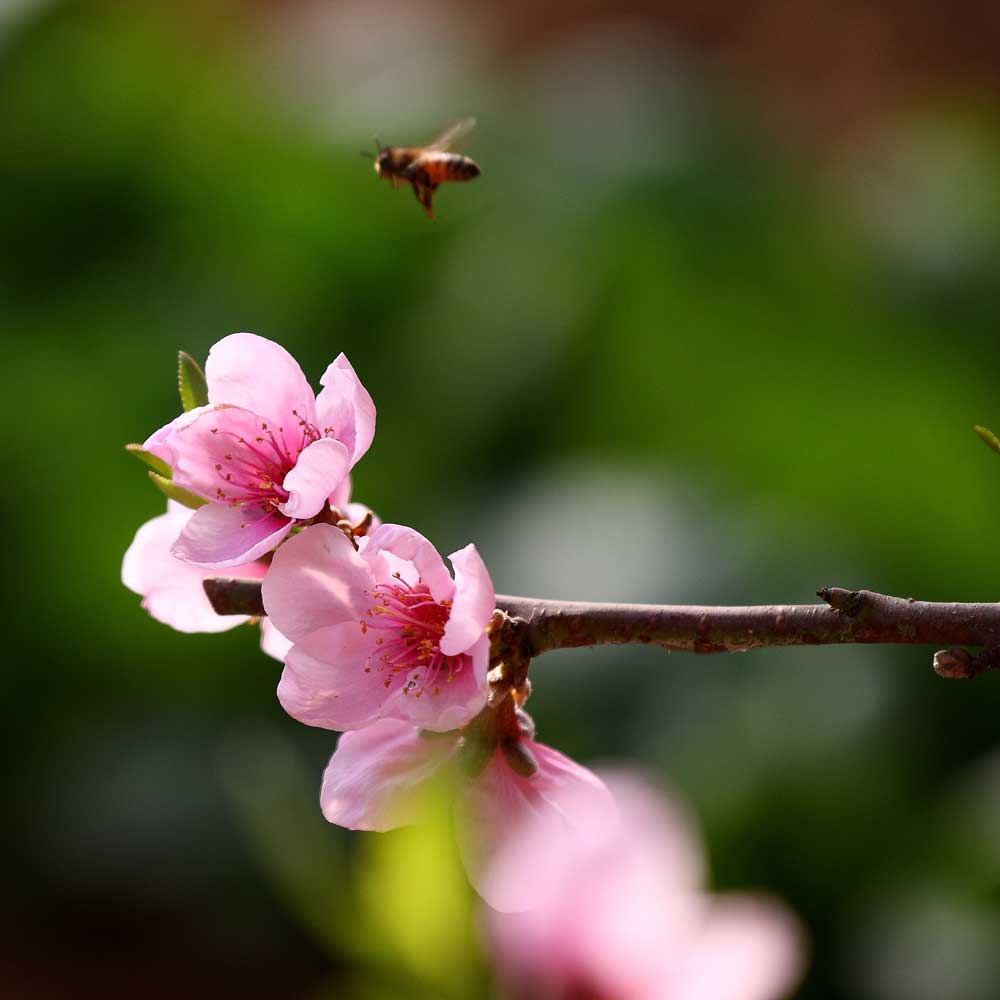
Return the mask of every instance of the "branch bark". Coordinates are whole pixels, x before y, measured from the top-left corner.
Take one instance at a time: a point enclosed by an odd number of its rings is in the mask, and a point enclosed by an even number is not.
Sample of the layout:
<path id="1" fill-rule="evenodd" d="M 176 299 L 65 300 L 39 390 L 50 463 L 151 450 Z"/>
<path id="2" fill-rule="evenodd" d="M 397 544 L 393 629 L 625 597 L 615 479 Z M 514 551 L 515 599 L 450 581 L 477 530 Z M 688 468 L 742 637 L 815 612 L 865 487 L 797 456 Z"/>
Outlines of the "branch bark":
<path id="1" fill-rule="evenodd" d="M 260 579 L 246 579 L 220 577 L 204 579 L 203 588 L 216 613 L 222 615 L 245 615 L 261 617 L 267 615 L 263 604 Z"/>
<path id="2" fill-rule="evenodd" d="M 775 646 L 863 643 L 888 643 L 989 646 L 1000 645 L 1000 604 L 931 603 L 861 591 L 826 588 L 819 592 L 827 603 L 807 605 L 717 606 L 672 606 L 586 603 L 498 597 L 498 606 L 508 614 L 527 620 L 529 644 L 535 656 L 552 649 L 609 644 L 636 643 L 656 644 L 668 649 L 705 653 L 728 652 Z"/>
<path id="3" fill-rule="evenodd" d="M 925 644 L 951 647 L 984 647 L 988 652 L 975 657 L 961 648 L 943 649 L 935 658 L 935 668 L 945 677 L 971 677 L 995 666 L 995 649 L 1000 648 L 1000 603 L 937 603 L 838 588 L 824 588 L 818 592 L 825 603 L 805 605 L 717 606 L 684 606 L 571 602 L 498 595 L 497 606 L 517 627 L 519 648 L 530 658 L 552 650 L 612 644 L 654 644 L 668 650 L 707 653 L 733 652 L 765 647 L 840 644 Z M 218 614 L 265 615 L 258 581 L 218 578 L 205 580 L 204 588 Z"/>

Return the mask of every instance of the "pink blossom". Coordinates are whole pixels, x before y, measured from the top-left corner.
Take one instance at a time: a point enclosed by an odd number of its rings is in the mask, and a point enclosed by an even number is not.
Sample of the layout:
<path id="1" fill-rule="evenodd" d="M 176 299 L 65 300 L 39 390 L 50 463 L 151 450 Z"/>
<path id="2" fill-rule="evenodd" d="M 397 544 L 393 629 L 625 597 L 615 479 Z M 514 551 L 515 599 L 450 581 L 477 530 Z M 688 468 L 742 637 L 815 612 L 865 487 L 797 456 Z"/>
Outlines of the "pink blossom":
<path id="1" fill-rule="evenodd" d="M 526 737 L 522 743 L 537 761 L 537 770 L 530 778 L 512 770 L 499 746 L 478 775 L 470 778 L 454 767 L 463 737 L 459 732 L 430 737 L 411 725 L 395 719 L 383 719 L 363 730 L 343 734 L 324 774 L 321 796 L 322 811 L 330 822 L 355 830 L 383 831 L 413 822 L 420 785 L 449 766 L 456 785 L 455 809 L 462 856 L 474 886 L 492 906 L 512 911 L 531 903 L 541 873 L 529 863 L 498 880 L 490 863 L 509 835 L 531 824 L 545 830 L 553 842 L 561 840 L 568 846 L 593 814 L 614 815 L 615 807 L 608 790 L 594 774 L 553 749 Z"/>
<path id="2" fill-rule="evenodd" d="M 344 354 L 339 355 L 320 380 L 324 388 L 316 397 L 295 360 L 279 345 L 247 332 L 227 336 L 212 347 L 206 365 L 209 404 L 189 411 L 156 432 L 142 446 L 172 466 L 174 484 L 208 500 L 187 523 L 171 550 L 177 557 L 200 566 L 217 569 L 246 564 L 274 549 L 296 524 L 314 519 L 344 482 L 350 469 L 367 452 L 375 432 L 375 407 Z"/>
<path id="3" fill-rule="evenodd" d="M 276 627 L 295 644 L 287 654 L 277 696 L 288 713 L 306 724 L 337 730 L 359 729 L 381 718 L 402 719 L 430 730 L 445 731 L 465 725 L 486 703 L 489 642 L 486 631 L 496 605 L 490 576 L 473 544 L 450 555 L 456 573 L 453 581 L 440 555 L 427 539 L 408 527 L 386 524 L 372 530 L 358 551 L 340 529 L 319 523 L 287 541 L 275 554 L 262 588 L 265 607 Z"/>
<path id="4" fill-rule="evenodd" d="M 247 616 L 220 616 L 214 611 L 202 587 L 203 580 L 216 573 L 182 561 L 171 555 L 170 547 L 192 516 L 192 511 L 169 499 L 166 513 L 148 521 L 139 528 L 123 559 L 122 568 L 122 581 L 126 587 L 143 597 L 142 606 L 155 619 L 181 632 L 190 633 L 227 631 L 248 620 Z M 268 569 L 263 562 L 250 562 L 230 569 L 231 575 L 261 580 Z"/>
<path id="5" fill-rule="evenodd" d="M 585 997 L 595 1000 L 774 1000 L 787 995 L 802 973 L 803 956 L 801 932 L 790 912 L 776 901 L 740 894 L 710 895 L 702 890 L 704 862 L 689 821 L 680 809 L 635 778 L 608 777 L 618 808 L 617 813 L 577 804 L 580 834 L 568 841 L 532 820 L 508 835 L 493 860 L 490 877 L 499 881 L 518 877 L 526 865 L 534 874 L 534 905 L 524 913 L 488 913 L 487 922 L 499 972 L 512 997 L 545 1000 Z"/>
<path id="6" fill-rule="evenodd" d="M 152 519 L 141 526 L 124 556 L 122 566 L 122 581 L 129 589 L 143 597 L 142 606 L 153 618 L 183 633 L 214 633 L 229 630 L 249 620 L 247 616 L 216 614 L 203 589 L 202 582 L 217 572 L 182 561 L 171 555 L 171 545 L 193 515 L 191 510 L 169 499 L 166 513 Z M 261 623 L 261 648 L 267 654 L 282 662 L 291 644 L 266 617 Z M 365 505 L 350 501 L 350 481 L 349 477 L 335 495 L 335 505 L 351 523 L 359 523 L 372 513 Z M 249 579 L 263 579 L 269 565 L 264 559 L 227 569 L 227 575 Z M 372 514 L 372 526 L 382 523 Z"/>

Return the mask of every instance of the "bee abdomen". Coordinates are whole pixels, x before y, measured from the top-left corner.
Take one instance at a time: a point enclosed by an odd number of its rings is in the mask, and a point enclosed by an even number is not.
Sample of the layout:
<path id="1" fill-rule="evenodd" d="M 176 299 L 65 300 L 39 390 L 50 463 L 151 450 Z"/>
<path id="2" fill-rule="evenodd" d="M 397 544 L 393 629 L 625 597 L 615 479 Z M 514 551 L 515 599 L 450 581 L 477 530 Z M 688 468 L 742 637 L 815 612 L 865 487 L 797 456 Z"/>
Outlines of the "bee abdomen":
<path id="1" fill-rule="evenodd" d="M 423 157 L 418 161 L 416 175 L 425 184 L 437 184 L 449 181 L 466 181 L 478 176 L 482 172 L 474 160 L 459 154 L 439 152 Z"/>
<path id="2" fill-rule="evenodd" d="M 481 170 L 478 164 L 468 157 L 456 154 L 451 154 L 448 159 L 446 169 L 449 180 L 469 180 L 480 175 Z"/>

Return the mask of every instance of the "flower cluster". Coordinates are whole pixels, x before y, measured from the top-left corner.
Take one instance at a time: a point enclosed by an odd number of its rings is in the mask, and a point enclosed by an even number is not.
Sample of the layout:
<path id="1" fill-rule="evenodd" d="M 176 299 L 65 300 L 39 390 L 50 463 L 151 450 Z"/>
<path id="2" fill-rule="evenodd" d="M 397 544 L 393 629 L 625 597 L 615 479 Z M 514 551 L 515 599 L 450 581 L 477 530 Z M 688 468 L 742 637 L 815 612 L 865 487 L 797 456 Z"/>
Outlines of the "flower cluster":
<path id="1" fill-rule="evenodd" d="M 321 377 L 322 392 L 315 396 L 296 361 L 279 345 L 249 333 L 228 335 L 212 348 L 203 374 L 186 358 L 188 377 L 203 383 L 203 396 L 134 451 L 154 466 L 154 482 L 197 509 L 192 512 L 172 498 L 167 513 L 142 525 L 124 559 L 123 579 L 155 618 L 181 631 L 223 631 L 248 619 L 215 614 L 202 588 L 203 580 L 219 574 L 263 580 L 263 648 L 286 663 L 276 693 L 286 711 L 304 724 L 344 732 L 324 776 L 320 803 L 328 820 L 352 829 L 385 830 L 408 821 L 407 803 L 422 782 L 451 768 L 461 775 L 455 803 L 464 856 L 474 882 L 489 862 L 494 844 L 525 815 L 543 813 L 568 832 L 575 827 L 567 802 L 591 797 L 610 807 L 608 792 L 592 773 L 534 740 L 532 723 L 509 697 L 500 709 L 489 708 L 490 625 L 497 602 L 489 573 L 473 544 L 451 554 L 452 574 L 433 545 L 413 528 L 380 522 L 369 510 L 350 502 L 349 471 L 372 445 L 376 408 L 344 354 Z M 526 905 L 528 884 L 515 879 L 491 900 L 505 909 Z"/>
<path id="2" fill-rule="evenodd" d="M 321 807 L 328 821 L 355 830 L 383 831 L 412 821 L 423 784 L 450 775 L 461 853 L 472 882 L 497 914 L 490 924 L 503 976 L 517 996 L 638 998 L 710 996 L 697 986 L 707 967 L 733 954 L 728 996 L 757 1000 L 779 996 L 790 980 L 795 951 L 786 924 L 763 904 L 715 905 L 699 892 L 683 823 L 644 820 L 657 811 L 628 790 L 614 794 L 597 775 L 534 739 L 534 725 L 522 706 L 530 691 L 524 673 L 507 669 L 505 647 L 494 632 L 503 623 L 490 575 L 474 544 L 450 554 L 450 568 L 429 540 L 408 526 L 381 522 L 370 509 L 351 501 L 350 471 L 373 443 L 377 411 L 344 354 L 327 367 L 316 396 L 295 360 L 279 344 L 242 332 L 226 337 L 211 349 L 204 372 L 186 355 L 181 355 L 182 414 L 130 450 L 151 467 L 150 477 L 168 497 L 167 512 L 142 525 L 125 555 L 121 576 L 154 618 L 183 632 L 219 632 L 249 620 L 249 616 L 217 615 L 202 585 L 220 573 L 262 582 L 262 648 L 285 663 L 276 694 L 287 713 L 305 724 L 343 733 L 322 780 Z M 768 955 L 772 972 L 751 989 L 739 963 L 758 948 Z M 612 931 L 640 925 L 643 932 L 626 949 Z M 560 957 L 544 974 L 534 967 L 542 951 Z M 628 983 L 619 979 L 628 954 Z"/>

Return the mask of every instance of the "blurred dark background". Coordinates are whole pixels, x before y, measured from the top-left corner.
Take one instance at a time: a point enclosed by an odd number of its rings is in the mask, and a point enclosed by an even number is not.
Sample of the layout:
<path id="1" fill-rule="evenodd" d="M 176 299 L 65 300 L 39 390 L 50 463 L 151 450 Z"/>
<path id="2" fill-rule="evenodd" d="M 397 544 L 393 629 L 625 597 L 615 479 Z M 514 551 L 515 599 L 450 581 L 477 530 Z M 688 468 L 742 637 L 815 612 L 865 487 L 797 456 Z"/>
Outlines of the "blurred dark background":
<path id="1" fill-rule="evenodd" d="M 138 525 L 163 509 L 140 466 L 121 450 L 177 413 L 174 361 L 179 347 L 200 358 L 225 333 L 249 329 L 286 345 L 313 380 L 344 349 L 380 407 L 376 445 L 355 473 L 356 498 L 430 536 L 444 553 L 475 539 L 501 592 L 557 597 L 699 603 L 809 602 L 820 585 L 860 586 L 930 599 L 996 600 L 1000 463 L 971 433 L 973 423 L 1000 424 L 996 317 L 1000 242 L 1000 13 L 990 4 L 728 2 L 452 3 L 412 2 L 128 3 L 0 1 L 0 320 L 6 412 L 2 427 L 12 647 L 7 653 L 0 976 L 11 996 L 93 996 L 468 997 L 492 995 L 471 899 L 444 835 L 353 836 L 324 824 L 316 803 L 320 773 L 336 739 L 286 718 L 273 696 L 279 669 L 246 626 L 220 636 L 182 636 L 151 620 L 119 582 L 120 559 Z M 584 762 L 639 761 L 698 810 L 719 889 L 765 888 L 784 897 L 808 924 L 814 956 L 801 998 L 990 1000 L 1000 992 L 1000 679 L 947 684 L 930 671 L 930 649 L 825 648 L 700 657 L 627 649 L 554 654 L 536 664 L 532 708 L 542 738 Z M 376 181 L 359 148 L 420 141 L 467 113 L 480 119 L 468 150 L 485 168 L 477 183 L 441 189 L 431 224 L 408 193 Z"/>

